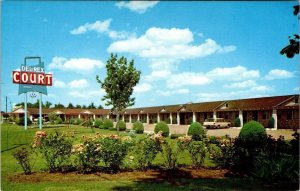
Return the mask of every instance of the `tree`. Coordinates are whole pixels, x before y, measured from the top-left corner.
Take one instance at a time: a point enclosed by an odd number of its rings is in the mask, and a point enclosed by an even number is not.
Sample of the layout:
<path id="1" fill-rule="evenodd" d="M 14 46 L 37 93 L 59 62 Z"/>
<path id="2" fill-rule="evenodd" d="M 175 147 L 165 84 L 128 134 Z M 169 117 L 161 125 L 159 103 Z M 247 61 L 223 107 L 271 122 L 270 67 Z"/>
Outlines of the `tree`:
<path id="1" fill-rule="evenodd" d="M 131 97 L 133 92 L 133 88 L 136 86 L 139 81 L 141 72 L 137 70 L 134 66 L 134 60 L 131 60 L 129 64 L 127 64 L 127 59 L 122 56 L 119 60 L 117 55 L 110 54 L 112 55 L 108 60 L 106 64 L 107 75 L 103 82 L 100 80 L 98 74 L 96 77 L 97 82 L 100 84 L 101 88 L 105 90 L 106 94 L 101 100 L 106 101 L 105 106 L 112 106 L 112 110 L 117 116 L 117 123 L 119 120 L 119 116 L 121 111 L 130 106 L 133 106 L 135 102 L 135 98 Z M 117 131 L 119 134 L 119 128 L 117 125 Z"/>
<path id="2" fill-rule="evenodd" d="M 83 106 L 80 108 L 85 109 L 87 108 L 86 105 L 81 105 Z"/>
<path id="3" fill-rule="evenodd" d="M 44 108 L 51 108 L 49 107 L 53 104 L 51 102 L 47 101 L 46 102 L 44 106 Z"/>
<path id="4" fill-rule="evenodd" d="M 67 107 L 67 108 L 72 109 L 74 108 L 73 104 L 70 102 Z"/>
<path id="5" fill-rule="evenodd" d="M 54 107 L 54 108 L 58 109 L 62 109 L 66 107 L 62 104 L 58 103 L 59 104 L 55 104 Z"/>
<path id="6" fill-rule="evenodd" d="M 91 109 L 96 109 L 96 107 L 92 101 L 91 104 L 86 108 Z"/>
<path id="7" fill-rule="evenodd" d="M 77 104 L 76 107 L 76 108 L 81 109 L 81 105 Z"/>
<path id="8" fill-rule="evenodd" d="M 97 109 L 103 109 L 103 106 L 101 105 L 99 105 Z"/>
<path id="9" fill-rule="evenodd" d="M 280 53 L 280 54 L 285 55 L 289 58 L 293 58 L 295 54 L 299 54 L 299 35 L 295 34 L 294 33 L 293 37 L 289 36 L 289 45 L 288 45 L 281 50 Z M 293 7 L 294 9 L 294 14 L 296 17 L 299 13 L 299 11 L 300 5 L 297 5 Z"/>

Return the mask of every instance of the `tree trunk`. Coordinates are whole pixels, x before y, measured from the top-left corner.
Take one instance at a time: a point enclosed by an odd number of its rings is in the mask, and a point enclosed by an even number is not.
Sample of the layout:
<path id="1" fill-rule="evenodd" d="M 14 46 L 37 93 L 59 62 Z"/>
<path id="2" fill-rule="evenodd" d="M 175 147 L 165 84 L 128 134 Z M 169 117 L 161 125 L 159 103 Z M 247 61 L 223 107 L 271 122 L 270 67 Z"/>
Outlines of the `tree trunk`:
<path id="1" fill-rule="evenodd" d="M 119 112 L 117 111 L 116 123 L 117 131 L 118 136 L 119 134 L 119 124 L 118 126 L 119 118 Z"/>

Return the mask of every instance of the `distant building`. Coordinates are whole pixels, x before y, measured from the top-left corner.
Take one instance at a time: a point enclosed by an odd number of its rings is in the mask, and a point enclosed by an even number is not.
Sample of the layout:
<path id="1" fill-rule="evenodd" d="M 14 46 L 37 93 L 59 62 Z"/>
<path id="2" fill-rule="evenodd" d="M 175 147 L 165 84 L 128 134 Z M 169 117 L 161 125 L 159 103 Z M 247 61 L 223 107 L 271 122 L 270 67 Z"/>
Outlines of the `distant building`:
<path id="1" fill-rule="evenodd" d="M 177 105 L 170 105 L 150 107 L 136 108 L 125 109 L 120 115 L 120 119 L 121 119 L 128 123 L 132 123 L 136 121 L 140 121 L 144 123 L 151 124 L 156 123 L 160 121 L 164 121 L 169 124 L 182 125 L 187 125 L 196 121 L 202 123 L 209 118 L 223 118 L 233 124 L 236 118 L 240 118 L 241 126 L 251 120 L 258 121 L 266 127 L 268 126 L 269 117 L 273 117 L 275 121 L 274 129 L 286 129 L 299 128 L 299 95 L 288 95 L 286 96 L 280 96 L 244 99 L 196 103 L 192 103 Z M 43 116 L 47 121 L 49 113 L 53 113 L 60 116 L 63 120 L 67 121 L 73 118 L 80 118 L 85 119 L 94 118 L 109 118 L 115 121 L 117 116 L 109 109 L 52 109 L 43 109 Z M 39 110 L 35 108 L 28 108 L 28 115 L 31 120 L 35 119 L 39 117 Z M 18 117 L 24 117 L 24 108 L 18 108 L 9 114 Z"/>

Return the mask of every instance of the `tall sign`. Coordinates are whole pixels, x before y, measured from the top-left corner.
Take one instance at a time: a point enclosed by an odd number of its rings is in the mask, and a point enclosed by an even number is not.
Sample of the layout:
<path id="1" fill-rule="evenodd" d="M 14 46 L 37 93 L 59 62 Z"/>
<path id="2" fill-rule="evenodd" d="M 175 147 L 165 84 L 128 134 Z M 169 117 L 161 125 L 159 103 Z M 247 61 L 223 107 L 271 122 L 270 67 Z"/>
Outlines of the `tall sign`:
<path id="1" fill-rule="evenodd" d="M 13 79 L 13 83 L 18 84 L 19 84 L 19 89 L 18 93 L 19 95 L 24 93 L 25 95 L 25 107 L 24 122 L 25 130 L 27 130 L 27 93 L 30 92 L 36 92 L 40 93 L 39 106 L 39 128 L 42 129 L 42 94 L 47 95 L 47 86 L 52 86 L 52 74 L 47 74 L 45 73 L 44 64 L 45 63 L 41 62 L 41 57 L 25 57 L 24 62 L 24 63 L 21 67 L 20 71 L 13 71 L 12 74 Z M 28 60 L 38 60 L 38 65 L 28 66 L 27 63 Z"/>

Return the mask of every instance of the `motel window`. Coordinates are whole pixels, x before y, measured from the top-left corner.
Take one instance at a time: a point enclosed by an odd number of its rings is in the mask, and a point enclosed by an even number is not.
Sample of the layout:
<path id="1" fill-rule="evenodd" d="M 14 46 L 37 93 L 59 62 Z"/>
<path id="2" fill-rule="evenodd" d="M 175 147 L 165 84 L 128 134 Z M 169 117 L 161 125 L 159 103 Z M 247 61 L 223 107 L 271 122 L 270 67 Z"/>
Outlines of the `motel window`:
<path id="1" fill-rule="evenodd" d="M 280 120 L 281 118 L 281 114 L 279 114 L 281 113 L 277 114 L 277 119 Z"/>
<path id="2" fill-rule="evenodd" d="M 263 112 L 262 119 L 267 119 L 267 112 Z"/>
<path id="3" fill-rule="evenodd" d="M 287 120 L 291 120 L 292 118 L 292 111 L 287 111 Z"/>
<path id="4" fill-rule="evenodd" d="M 228 107 L 228 103 L 226 103 L 225 105 L 226 109 Z"/>
<path id="5" fill-rule="evenodd" d="M 298 104 L 299 102 L 298 98 L 295 99 L 295 104 Z"/>

